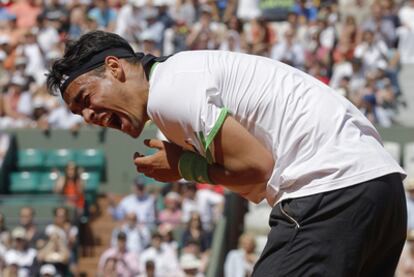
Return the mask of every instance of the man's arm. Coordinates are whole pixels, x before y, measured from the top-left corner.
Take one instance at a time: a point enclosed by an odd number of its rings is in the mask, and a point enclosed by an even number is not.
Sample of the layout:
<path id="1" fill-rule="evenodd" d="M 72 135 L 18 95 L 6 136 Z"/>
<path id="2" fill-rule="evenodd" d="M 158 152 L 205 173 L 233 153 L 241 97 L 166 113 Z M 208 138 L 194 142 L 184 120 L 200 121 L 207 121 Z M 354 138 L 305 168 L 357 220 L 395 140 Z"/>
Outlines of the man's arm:
<path id="1" fill-rule="evenodd" d="M 209 167 L 209 175 L 214 182 L 225 185 L 246 185 L 267 182 L 273 170 L 274 163 L 272 155 L 265 147 L 238 122 L 229 115 L 224 122 L 220 130 L 214 139 L 214 149 L 215 163 Z"/>
<path id="2" fill-rule="evenodd" d="M 254 202 L 257 202 L 264 198 L 265 192 L 266 184 L 272 173 L 274 164 L 272 154 L 262 144 L 231 116 L 228 116 L 225 120 L 213 141 L 214 145 L 214 150 L 215 164 L 209 165 L 208 174 L 214 182 L 225 186 Z M 161 181 L 166 181 L 179 179 L 180 175 L 178 169 L 178 161 L 183 151 L 180 147 L 170 143 L 151 140 L 146 142 L 147 146 L 161 150 L 153 155 L 144 157 L 138 157 L 133 160 L 138 170 L 148 176 Z"/>

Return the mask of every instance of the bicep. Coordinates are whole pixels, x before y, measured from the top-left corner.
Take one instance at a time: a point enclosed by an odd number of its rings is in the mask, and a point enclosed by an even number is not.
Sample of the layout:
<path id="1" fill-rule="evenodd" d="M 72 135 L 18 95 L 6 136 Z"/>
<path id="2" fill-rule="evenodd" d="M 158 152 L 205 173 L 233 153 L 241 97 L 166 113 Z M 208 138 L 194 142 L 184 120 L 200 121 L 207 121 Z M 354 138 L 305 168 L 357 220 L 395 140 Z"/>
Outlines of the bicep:
<path id="1" fill-rule="evenodd" d="M 272 153 L 255 137 L 245 128 L 231 116 L 227 116 L 227 117 L 219 131 L 214 139 L 214 152 L 215 162 L 234 174 L 250 175 L 249 170 L 253 175 L 258 173 L 256 182 L 265 182 L 270 177 L 274 164 Z"/>

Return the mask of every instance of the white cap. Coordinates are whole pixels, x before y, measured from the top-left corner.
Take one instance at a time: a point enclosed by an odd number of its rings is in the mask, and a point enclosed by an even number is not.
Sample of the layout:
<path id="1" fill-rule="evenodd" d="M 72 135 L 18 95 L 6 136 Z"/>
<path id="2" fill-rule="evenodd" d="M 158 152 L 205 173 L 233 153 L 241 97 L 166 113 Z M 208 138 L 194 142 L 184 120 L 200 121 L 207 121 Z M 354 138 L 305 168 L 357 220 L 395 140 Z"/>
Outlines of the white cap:
<path id="1" fill-rule="evenodd" d="M 146 0 L 128 0 L 128 3 L 133 6 L 136 7 L 142 7 L 146 4 Z"/>
<path id="2" fill-rule="evenodd" d="M 41 266 L 40 270 L 40 274 L 43 275 L 47 275 L 45 274 L 51 275 L 53 276 L 57 274 L 55 266 L 54 266 L 51 264 L 43 264 L 45 265 Z"/>
<path id="3" fill-rule="evenodd" d="M 194 254 L 186 253 L 187 254 L 182 254 L 182 255 L 180 259 L 180 265 L 183 270 L 196 269 L 200 267 L 201 265 L 201 260 L 197 258 Z"/>

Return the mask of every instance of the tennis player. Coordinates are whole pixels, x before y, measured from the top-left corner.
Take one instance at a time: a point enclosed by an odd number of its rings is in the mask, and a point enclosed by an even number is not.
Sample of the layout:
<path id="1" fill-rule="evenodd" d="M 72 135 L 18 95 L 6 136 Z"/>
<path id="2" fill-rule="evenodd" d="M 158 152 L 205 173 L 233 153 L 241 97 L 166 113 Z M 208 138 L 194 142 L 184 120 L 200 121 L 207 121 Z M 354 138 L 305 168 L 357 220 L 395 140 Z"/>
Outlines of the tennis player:
<path id="1" fill-rule="evenodd" d="M 146 121 L 152 120 L 167 138 L 169 142 L 152 139 L 145 142 L 149 147 L 158 149 L 155 154 L 147 156 L 135 155 L 134 162 L 139 172 L 161 181 L 172 181 L 182 178 L 199 182 L 222 185 L 256 203 L 264 199 L 273 207 L 269 221 L 271 228 L 265 248 L 255 267 L 253 276 L 393 276 L 406 236 L 406 208 L 402 179 L 405 173 L 384 149 L 379 134 L 362 113 L 343 97 L 309 75 L 282 63 L 263 57 L 220 51 L 192 51 L 178 53 L 170 57 L 159 58 L 134 52 L 128 43 L 118 35 L 95 30 L 67 46 L 64 56 L 53 64 L 47 80 L 50 91 L 59 90 L 72 112 L 83 116 L 88 123 L 117 129 L 134 137 L 139 136 Z"/>

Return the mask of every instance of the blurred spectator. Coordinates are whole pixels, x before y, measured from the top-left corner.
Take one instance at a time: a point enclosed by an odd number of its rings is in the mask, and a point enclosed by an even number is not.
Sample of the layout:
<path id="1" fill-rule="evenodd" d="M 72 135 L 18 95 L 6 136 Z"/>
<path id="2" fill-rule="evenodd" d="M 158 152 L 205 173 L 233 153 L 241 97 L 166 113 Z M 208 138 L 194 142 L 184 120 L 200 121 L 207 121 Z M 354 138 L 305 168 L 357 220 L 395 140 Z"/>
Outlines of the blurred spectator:
<path id="1" fill-rule="evenodd" d="M 211 231 L 214 227 L 215 223 L 222 211 L 224 202 L 224 197 L 220 194 L 213 191 L 207 188 L 203 189 L 197 190 L 195 183 L 189 182 L 184 184 L 185 188 L 184 197 L 182 203 L 183 218 L 183 222 L 187 223 L 191 218 L 191 213 L 196 212 L 200 214 L 201 218 L 203 229 L 207 231 Z"/>
<path id="2" fill-rule="evenodd" d="M 127 214 L 132 212 L 136 214 L 138 221 L 142 223 L 142 224 L 146 224 L 149 228 L 154 228 L 156 220 L 155 211 L 155 199 L 151 196 L 146 193 L 145 188 L 145 180 L 143 176 L 139 175 L 134 180 L 133 189 L 133 193 L 123 198 L 117 206 L 113 197 L 109 197 L 109 211 L 112 216 L 115 220 L 120 220 L 124 218 Z"/>
<path id="3" fill-rule="evenodd" d="M 16 49 L 16 53 L 18 57 L 25 57 L 27 62 L 24 73 L 28 76 L 34 78 L 36 85 L 40 86 L 45 83 L 47 71 L 43 52 L 39 45 L 37 40 L 38 30 L 36 29 L 31 29 L 24 34 L 22 41 Z"/>
<path id="4" fill-rule="evenodd" d="M 150 260 L 145 263 L 145 271 L 137 276 L 138 277 L 155 277 L 158 275 L 155 275 L 155 263 L 151 260 Z"/>
<path id="5" fill-rule="evenodd" d="M 337 89 L 340 85 L 341 79 L 342 81 L 344 77 L 351 77 L 353 73 L 352 64 L 348 61 L 346 56 L 346 52 L 337 52 L 336 62 L 335 63 L 333 67 L 332 74 L 329 84 L 331 88 Z"/>
<path id="6" fill-rule="evenodd" d="M 131 43 L 137 42 L 139 38 L 139 33 L 143 30 L 144 26 L 144 12 L 145 0 L 128 0 L 126 4 L 121 7 L 118 14 L 115 32 L 124 38 Z"/>
<path id="7" fill-rule="evenodd" d="M 414 0 L 407 0 L 400 10 L 398 14 L 401 24 L 402 25 L 406 27 L 412 31 L 414 30 L 414 5 Z"/>
<path id="8" fill-rule="evenodd" d="M 189 34 L 186 41 L 187 47 L 191 50 L 214 49 L 218 48 L 218 36 L 217 32 L 219 27 L 217 23 L 212 21 L 212 12 L 210 7 L 206 5 L 201 7 L 201 13 L 198 21 L 193 25 Z"/>
<path id="9" fill-rule="evenodd" d="M 204 252 L 210 248 L 211 244 L 212 236 L 211 232 L 208 232 L 203 229 L 203 227 L 201 223 L 201 219 L 200 214 L 196 212 L 192 212 L 191 217 L 187 224 L 187 227 L 183 233 L 182 240 L 182 245 L 187 245 L 189 241 L 193 240 L 199 242 L 201 252 Z"/>
<path id="10" fill-rule="evenodd" d="M 47 128 L 72 130 L 70 131 L 74 132 L 77 132 L 83 124 L 84 122 L 83 118 L 79 115 L 73 114 L 66 105 L 62 104 L 51 110 L 48 116 L 47 121 Z"/>
<path id="11" fill-rule="evenodd" d="M 202 252 L 200 248 L 200 243 L 196 240 L 189 240 L 182 250 L 180 260 L 180 264 L 182 261 L 182 257 L 186 255 L 190 255 L 192 256 L 199 261 L 199 263 L 197 269 L 197 273 L 204 273 L 207 271 L 207 267 L 209 262 L 209 255 L 210 255 L 209 251 Z"/>
<path id="12" fill-rule="evenodd" d="M 70 258 L 69 263 L 70 271 L 74 274 L 78 274 L 77 248 L 77 240 L 79 231 L 77 227 L 71 224 L 68 210 L 63 207 L 58 207 L 53 212 L 54 216 L 53 223 L 46 226 L 45 233 L 49 239 L 55 236 L 59 237 L 65 244 L 69 248 L 70 254 Z"/>
<path id="13" fill-rule="evenodd" d="M 14 122 L 12 121 L 8 124 L 3 123 L 8 127 L 13 127 L 26 126 L 30 124 L 31 120 L 32 106 L 31 101 L 31 97 L 30 93 L 24 90 L 27 85 L 26 80 L 22 76 L 16 75 L 11 78 L 8 88 L 7 92 L 4 97 L 4 106 L 5 116 L 11 120 L 15 120 Z"/>
<path id="14" fill-rule="evenodd" d="M 67 31 L 69 16 L 69 12 L 65 5 L 61 4 L 62 1 L 58 0 L 48 0 L 50 1 L 45 1 L 43 10 L 41 14 L 41 16 L 50 22 L 51 27 L 54 27 L 56 31 L 60 32 Z"/>
<path id="15" fill-rule="evenodd" d="M 52 18 L 55 16 L 52 12 L 41 15 L 37 17 L 37 41 L 41 51 L 48 57 L 51 51 L 55 50 L 57 46 L 60 41 L 60 37 L 58 31 L 58 25 L 54 22 L 60 22 Z M 54 16 L 51 18 L 48 16 Z"/>
<path id="16" fill-rule="evenodd" d="M 260 1 L 258 0 L 240 0 L 238 1 L 237 12 L 237 17 L 246 22 L 258 17 L 261 15 L 261 10 L 260 12 L 259 5 Z"/>
<path id="17" fill-rule="evenodd" d="M 300 43 L 295 41 L 295 33 L 293 29 L 288 29 L 284 34 L 284 40 L 278 43 L 273 46 L 271 54 L 271 58 L 285 63 L 295 67 L 303 69 L 305 60 L 305 55 L 304 50 Z"/>
<path id="18" fill-rule="evenodd" d="M 142 50 L 144 53 L 151 54 L 155 56 L 160 56 L 161 54 L 160 48 L 157 46 L 157 42 L 159 39 L 159 37 L 157 37 L 156 38 L 155 33 L 147 32 L 146 31 L 142 33 L 140 37 L 142 44 Z"/>
<path id="19" fill-rule="evenodd" d="M 394 47 L 397 35 L 396 34 L 396 28 L 393 21 L 389 18 L 383 16 L 383 12 L 382 8 L 379 3 L 374 3 L 371 7 L 371 14 L 369 18 L 363 22 L 362 27 L 363 31 L 371 30 L 375 35 L 375 39 L 378 40 L 384 41 L 388 47 Z"/>
<path id="20" fill-rule="evenodd" d="M 399 39 L 398 48 L 401 54 L 401 63 L 406 64 L 410 64 L 414 63 L 414 46 L 413 48 L 414 42 L 414 0 L 409 0 L 400 10 L 398 14 L 401 23 L 401 27 L 397 29 Z"/>
<path id="21" fill-rule="evenodd" d="M 81 6 L 75 6 L 70 10 L 69 19 L 69 23 L 68 38 L 74 40 L 78 39 L 81 35 L 88 31 L 89 28 L 88 23 L 87 17 L 85 13 L 85 8 Z"/>
<path id="22" fill-rule="evenodd" d="M 158 276 L 171 277 L 179 275 L 179 266 L 177 257 L 177 253 L 172 249 L 162 243 L 162 236 L 158 233 L 153 233 L 151 241 L 151 246 L 143 251 L 140 258 L 140 267 L 145 268 L 146 261 L 153 261 L 155 264 L 155 275 Z"/>
<path id="23" fill-rule="evenodd" d="M 93 19 L 97 24 L 98 29 L 104 30 L 106 31 L 110 31 L 110 32 L 115 30 L 116 19 L 117 15 L 115 10 L 109 6 L 108 1 L 106 0 L 95 0 L 94 5 L 95 7 L 91 9 L 88 13 L 89 18 Z"/>
<path id="24" fill-rule="evenodd" d="M 117 236 L 117 246 L 107 249 L 101 256 L 99 260 L 98 268 L 98 272 L 99 276 L 108 276 L 103 273 L 112 271 L 110 269 L 116 268 L 117 276 L 130 277 L 136 276 L 140 271 L 143 267 L 139 268 L 139 258 L 137 254 L 127 249 L 127 236 L 124 232 L 119 232 Z"/>
<path id="25" fill-rule="evenodd" d="M 45 246 L 39 250 L 37 258 L 40 264 L 47 264 L 51 266 L 58 271 L 61 276 L 64 276 L 68 270 L 70 255 L 70 250 L 64 240 L 60 237 L 58 233 L 52 233 L 49 237 L 49 239 Z"/>
<path id="26" fill-rule="evenodd" d="M 297 0 L 295 6 L 294 4 L 293 10 L 299 17 L 303 17 L 307 21 L 315 21 L 317 18 L 318 13 L 318 9 L 313 5 L 312 1 L 304 0 Z"/>
<path id="27" fill-rule="evenodd" d="M 370 8 L 372 4 L 375 0 L 339 0 L 338 2 L 340 7 L 342 7 L 341 11 L 341 15 L 345 18 L 351 15 L 354 16 L 357 24 L 358 25 L 362 24 L 362 23 L 369 15 L 371 11 Z"/>
<path id="28" fill-rule="evenodd" d="M 410 277 L 414 276 L 414 230 L 410 229 L 409 228 L 407 235 L 407 240 L 405 244 L 395 273 L 395 277 Z"/>
<path id="29" fill-rule="evenodd" d="M 39 244 L 42 243 L 43 237 L 42 232 L 35 223 L 34 220 L 35 212 L 33 208 L 29 207 L 24 207 L 20 209 L 19 218 L 19 226 L 23 228 L 25 230 L 26 238 L 27 243 L 30 248 L 38 248 Z"/>
<path id="30" fill-rule="evenodd" d="M 145 10 L 144 15 L 144 28 L 141 32 L 139 37 L 141 41 L 143 41 L 148 38 L 154 41 L 158 50 L 160 49 L 164 30 L 165 26 L 164 25 L 161 21 L 159 21 L 158 15 L 158 11 L 156 8 L 150 7 Z"/>
<path id="31" fill-rule="evenodd" d="M 245 233 L 240 236 L 239 241 L 239 245 L 238 249 L 232 250 L 228 253 L 225 262 L 224 269 L 225 273 L 225 277 L 241 277 L 250 276 L 253 271 L 253 267 L 258 258 L 258 257 L 255 253 L 256 244 L 253 236 Z"/>
<path id="32" fill-rule="evenodd" d="M 112 257 L 111 257 L 107 259 L 106 260 L 102 271 L 97 273 L 96 276 L 97 277 L 117 277 L 119 276 L 117 270 L 117 259 Z"/>
<path id="33" fill-rule="evenodd" d="M 7 266 L 17 265 L 18 269 L 18 276 L 32 276 L 34 268 L 33 267 L 37 252 L 34 248 L 29 248 L 28 243 L 26 239 L 26 234 L 25 230 L 21 227 L 16 227 L 12 232 L 12 240 L 13 238 L 12 248 L 6 251 L 4 255 L 5 262 Z"/>
<path id="34" fill-rule="evenodd" d="M 275 33 L 272 27 L 264 19 L 259 17 L 260 18 L 255 18 L 251 20 L 247 26 L 246 30 L 247 52 L 251 54 L 264 56 L 269 57 L 271 48 L 275 41 Z"/>
<path id="35" fill-rule="evenodd" d="M 75 246 L 78 232 L 78 228 L 70 223 L 69 214 L 68 210 L 64 207 L 61 207 L 54 209 L 53 214 L 54 216 L 53 223 L 46 226 L 45 230 L 45 234 L 49 237 L 56 234 L 61 238 L 71 247 Z"/>
<path id="36" fill-rule="evenodd" d="M 331 60 L 330 49 L 322 45 L 320 37 L 321 36 L 321 32 L 320 30 L 316 30 L 311 34 L 311 38 L 307 45 L 305 49 L 305 59 L 306 63 L 305 68 L 308 69 L 312 67 L 315 63 L 319 63 L 323 69 L 327 69 L 331 62 Z"/>
<path id="37" fill-rule="evenodd" d="M 176 20 L 172 27 L 166 29 L 164 33 L 163 54 L 166 55 L 170 55 L 177 52 L 183 51 L 187 49 L 186 40 L 188 35 L 190 31 L 189 27 L 184 20 Z"/>
<path id="38" fill-rule="evenodd" d="M 165 196 L 164 200 L 165 202 L 165 209 L 159 212 L 158 219 L 158 220 L 161 225 L 164 224 L 168 224 L 170 225 L 174 228 L 179 225 L 182 221 L 182 212 L 180 208 L 180 206 L 181 198 L 179 194 L 175 192 L 170 192 Z"/>
<path id="39" fill-rule="evenodd" d="M 41 13 L 41 8 L 37 3 L 39 2 L 36 0 L 16 0 L 15 3 L 8 8 L 9 11 L 17 17 L 17 27 L 20 28 L 25 29 L 29 29 L 33 27 L 35 27 L 36 21 L 37 16 Z"/>
<path id="40" fill-rule="evenodd" d="M 65 169 L 64 176 L 60 176 L 57 180 L 54 189 L 56 193 L 64 195 L 66 199 L 69 204 L 77 209 L 78 215 L 82 215 L 85 207 L 84 184 L 80 176 L 82 171 L 73 161 L 68 163 Z"/>
<path id="41" fill-rule="evenodd" d="M 335 54 L 336 53 L 339 55 L 345 55 L 345 59 L 352 59 L 357 42 L 358 32 L 358 26 L 356 25 L 356 21 L 354 16 L 348 16 L 343 23 L 341 23 L 339 27 L 338 42 L 334 54 L 334 58 L 335 62 L 338 62 L 338 58 Z"/>
<path id="42" fill-rule="evenodd" d="M 58 277 L 62 275 L 57 275 L 58 273 L 55 267 L 51 264 L 44 264 L 46 265 L 42 265 L 39 271 L 40 275 L 40 277 Z"/>
<path id="43" fill-rule="evenodd" d="M 174 235 L 174 231 L 178 230 L 179 231 L 181 230 L 180 227 L 176 227 L 174 230 L 173 226 L 168 224 L 164 224 L 159 226 L 158 230 L 162 237 L 163 243 L 165 245 L 170 248 L 177 253 L 178 253 L 179 248 L 179 244 L 178 243 L 175 239 Z"/>
<path id="44" fill-rule="evenodd" d="M 384 41 L 380 40 L 375 40 L 374 32 L 370 30 L 367 30 L 363 32 L 362 38 L 362 42 L 356 46 L 354 54 L 355 58 L 360 58 L 362 61 L 363 68 L 365 72 L 370 72 L 377 69 L 379 64 L 383 62 L 387 63 L 388 59 L 388 49 Z"/>
<path id="45" fill-rule="evenodd" d="M 136 214 L 137 213 L 131 212 L 126 215 L 125 219 L 125 223 L 120 227 L 115 229 L 112 233 L 111 245 L 113 248 L 117 247 L 118 238 L 118 234 L 122 232 L 125 233 L 127 238 L 126 245 L 128 251 L 133 252 L 137 254 L 141 253 L 150 243 L 151 239 L 151 234 L 149 228 L 145 225 L 138 222 Z"/>
<path id="46" fill-rule="evenodd" d="M 200 270 L 201 264 L 201 260 L 194 255 L 192 254 L 183 254 L 180 258 L 180 265 L 183 272 L 183 277 L 204 277 L 205 275 Z"/>

